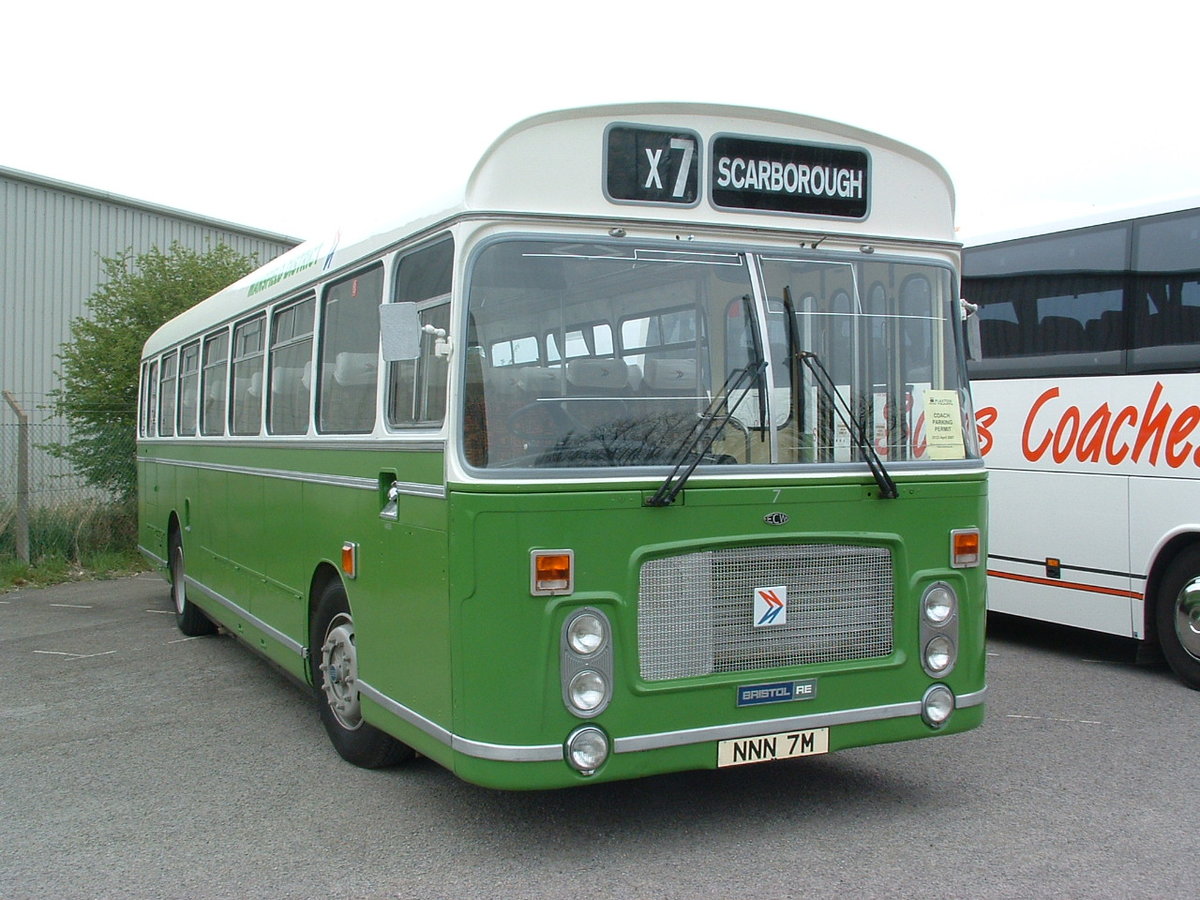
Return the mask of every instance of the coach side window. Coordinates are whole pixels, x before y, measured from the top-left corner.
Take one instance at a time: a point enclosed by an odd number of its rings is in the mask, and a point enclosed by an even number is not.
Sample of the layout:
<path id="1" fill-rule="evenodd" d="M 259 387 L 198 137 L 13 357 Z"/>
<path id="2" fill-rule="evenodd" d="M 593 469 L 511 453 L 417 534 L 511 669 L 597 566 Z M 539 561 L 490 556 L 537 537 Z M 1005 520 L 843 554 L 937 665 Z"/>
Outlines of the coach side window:
<path id="1" fill-rule="evenodd" d="M 422 337 L 420 353 L 417 359 L 390 363 L 387 422 L 394 427 L 439 426 L 445 417 L 448 364 L 446 357 L 437 355 L 438 331 L 448 331 L 450 323 L 449 295 L 451 291 L 454 247 L 452 239 L 447 238 L 403 255 L 397 265 L 393 302 L 414 302 L 418 304 L 420 323 L 430 329 Z"/>
<path id="2" fill-rule="evenodd" d="M 1134 324 L 1136 348 L 1167 347 L 1200 343 L 1200 214 L 1192 213 L 1139 223 L 1136 230 L 1136 266 L 1138 277 Z M 1169 367 L 1194 367 L 1195 355 L 1180 349 L 1159 359 Z"/>
<path id="3" fill-rule="evenodd" d="M 159 388 L 159 414 L 158 431 L 160 436 L 172 436 L 174 432 L 174 423 L 178 359 L 176 351 L 164 355 L 162 362 L 162 373 Z"/>
<path id="4" fill-rule="evenodd" d="M 320 431 L 326 433 L 357 434 L 370 433 L 374 429 L 379 358 L 379 323 L 378 308 L 382 300 L 383 268 L 380 263 L 370 268 L 332 283 L 325 290 L 322 309 L 320 350 L 318 422 Z"/>
<path id="5" fill-rule="evenodd" d="M 233 339 L 230 432 L 235 435 L 257 435 L 260 431 L 263 398 L 264 316 L 260 315 L 235 327 Z"/>
<path id="6" fill-rule="evenodd" d="M 206 436 L 224 434 L 225 424 L 226 398 L 228 391 L 228 370 L 229 332 L 225 330 L 218 333 L 210 335 L 204 340 L 201 385 L 202 402 L 201 409 L 201 433 Z"/>

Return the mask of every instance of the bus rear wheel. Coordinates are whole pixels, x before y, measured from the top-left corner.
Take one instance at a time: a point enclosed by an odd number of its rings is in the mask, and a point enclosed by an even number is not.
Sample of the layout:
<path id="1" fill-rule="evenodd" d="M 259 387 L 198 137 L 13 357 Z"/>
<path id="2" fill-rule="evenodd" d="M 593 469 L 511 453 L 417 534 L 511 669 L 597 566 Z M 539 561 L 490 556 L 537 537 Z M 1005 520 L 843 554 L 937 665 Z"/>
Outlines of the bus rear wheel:
<path id="1" fill-rule="evenodd" d="M 175 611 L 176 624 L 180 632 L 190 637 L 212 634 L 216 631 L 216 627 L 210 619 L 187 598 L 185 557 L 181 535 L 177 527 L 172 527 L 169 538 L 168 562 L 171 597 Z"/>
<path id="2" fill-rule="evenodd" d="M 1168 567 L 1158 594 L 1156 605 L 1156 623 L 1159 641 L 1163 654 L 1174 673 L 1189 687 L 1200 691 L 1200 546 L 1194 546 L 1181 553 Z"/>
<path id="3" fill-rule="evenodd" d="M 312 638 L 313 680 L 320 717 L 330 739 L 340 756 L 352 764 L 366 768 L 378 768 L 397 765 L 415 756 L 411 749 L 362 719 L 358 680 L 358 665 L 354 625 L 344 587 L 336 580 L 322 591 L 313 622 Z"/>

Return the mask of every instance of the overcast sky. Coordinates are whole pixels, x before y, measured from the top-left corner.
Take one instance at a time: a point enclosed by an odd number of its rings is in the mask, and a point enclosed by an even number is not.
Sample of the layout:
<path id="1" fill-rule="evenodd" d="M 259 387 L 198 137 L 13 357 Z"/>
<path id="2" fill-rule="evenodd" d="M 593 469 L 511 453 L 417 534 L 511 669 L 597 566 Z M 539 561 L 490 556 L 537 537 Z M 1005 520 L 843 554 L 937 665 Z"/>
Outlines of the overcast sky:
<path id="1" fill-rule="evenodd" d="M 400 0 L 311 4 L 302 0 L 68 3 L 23 1 L 4 12 L 5 48 L 0 57 L 0 165 L 288 235 L 321 236 L 340 224 L 404 220 L 432 197 L 453 193 L 492 138 L 523 117 L 552 109 L 621 101 L 706 101 L 775 108 L 838 120 L 908 142 L 940 159 L 955 180 L 962 237 L 1167 197 L 1200 195 L 1200 11 L 1184 2 L 905 2 L 766 0 L 627 2 Z"/>

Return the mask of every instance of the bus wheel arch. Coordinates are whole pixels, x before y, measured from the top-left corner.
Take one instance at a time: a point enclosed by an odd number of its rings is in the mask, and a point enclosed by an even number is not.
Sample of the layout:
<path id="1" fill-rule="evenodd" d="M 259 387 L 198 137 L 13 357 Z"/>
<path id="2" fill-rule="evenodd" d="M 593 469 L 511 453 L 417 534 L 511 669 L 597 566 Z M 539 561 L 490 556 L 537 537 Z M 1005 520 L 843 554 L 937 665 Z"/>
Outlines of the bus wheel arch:
<path id="1" fill-rule="evenodd" d="M 1184 595 L 1184 588 L 1196 581 L 1200 588 L 1200 535 L 1189 534 L 1179 536 L 1166 546 L 1156 559 L 1147 582 L 1147 586 L 1146 633 L 1160 648 L 1168 664 L 1178 678 L 1191 688 L 1200 690 L 1200 612 L 1195 606 L 1200 602 L 1200 594 Z"/>
<path id="2" fill-rule="evenodd" d="M 178 518 L 173 511 L 168 522 L 167 560 L 168 578 L 172 603 L 174 609 L 177 628 L 186 636 L 193 637 L 211 634 L 216 631 L 216 626 L 208 616 L 188 599 L 186 581 L 186 559 L 183 541 L 183 532 Z"/>
<path id="3" fill-rule="evenodd" d="M 405 762 L 414 755 L 412 750 L 386 733 L 366 722 L 361 715 L 357 682 L 357 658 L 355 626 L 345 585 L 335 571 L 318 570 L 314 578 L 310 606 L 310 623 L 309 668 L 319 715 L 332 744 L 343 759 L 362 768 L 380 768 Z"/>

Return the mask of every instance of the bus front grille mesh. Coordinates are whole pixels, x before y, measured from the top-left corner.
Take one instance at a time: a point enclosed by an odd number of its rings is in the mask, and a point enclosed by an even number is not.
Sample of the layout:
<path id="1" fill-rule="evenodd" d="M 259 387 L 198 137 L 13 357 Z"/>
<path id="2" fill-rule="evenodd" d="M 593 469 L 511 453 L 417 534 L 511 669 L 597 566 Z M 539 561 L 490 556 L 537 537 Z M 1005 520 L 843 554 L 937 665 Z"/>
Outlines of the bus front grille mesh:
<path id="1" fill-rule="evenodd" d="M 815 544 L 717 549 L 651 560 L 642 565 L 638 609 L 638 633 L 641 676 L 649 682 L 712 674 L 835 661 L 884 657 L 891 653 L 894 596 L 891 553 L 887 548 L 849 545 Z M 754 599 L 756 590 L 786 586 L 786 623 L 756 627 Z"/>

